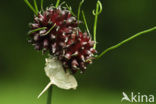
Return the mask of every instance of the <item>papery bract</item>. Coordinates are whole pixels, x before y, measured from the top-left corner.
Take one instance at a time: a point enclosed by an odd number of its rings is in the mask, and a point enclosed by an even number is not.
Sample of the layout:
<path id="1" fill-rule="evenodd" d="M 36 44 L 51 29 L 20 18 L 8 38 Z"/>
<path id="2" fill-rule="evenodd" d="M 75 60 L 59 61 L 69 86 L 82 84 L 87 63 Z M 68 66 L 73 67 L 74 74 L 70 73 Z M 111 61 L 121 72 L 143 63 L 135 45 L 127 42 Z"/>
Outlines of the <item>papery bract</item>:
<path id="1" fill-rule="evenodd" d="M 69 89 L 76 89 L 78 84 L 77 83 L 77 82 L 74 76 L 72 74 L 71 75 L 69 71 L 65 72 L 65 70 L 63 68 L 62 63 L 55 57 L 51 56 L 48 58 L 46 58 L 46 64 L 44 70 L 45 68 L 45 72 L 48 77 L 49 77 L 50 81 L 49 83 L 41 93 L 39 96 L 40 97 L 51 85 L 55 85 L 60 88 L 68 90 Z"/>

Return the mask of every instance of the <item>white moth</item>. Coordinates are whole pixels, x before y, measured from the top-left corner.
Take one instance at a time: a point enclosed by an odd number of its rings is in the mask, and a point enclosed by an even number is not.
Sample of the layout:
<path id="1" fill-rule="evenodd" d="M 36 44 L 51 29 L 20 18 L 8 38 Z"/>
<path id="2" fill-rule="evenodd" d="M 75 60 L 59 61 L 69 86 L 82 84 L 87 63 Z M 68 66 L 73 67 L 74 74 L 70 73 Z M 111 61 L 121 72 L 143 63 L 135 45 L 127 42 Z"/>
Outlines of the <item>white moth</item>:
<path id="1" fill-rule="evenodd" d="M 78 85 L 76 80 L 74 76 L 72 74 L 71 75 L 69 71 L 65 72 L 61 62 L 54 57 L 50 56 L 49 58 L 46 58 L 46 62 L 45 67 L 44 69 L 47 76 L 49 77 L 50 81 L 49 83 L 41 93 L 39 94 L 38 99 L 45 91 L 49 90 L 48 89 L 51 85 L 55 85 L 60 88 L 68 90 L 71 89 L 76 89 Z"/>

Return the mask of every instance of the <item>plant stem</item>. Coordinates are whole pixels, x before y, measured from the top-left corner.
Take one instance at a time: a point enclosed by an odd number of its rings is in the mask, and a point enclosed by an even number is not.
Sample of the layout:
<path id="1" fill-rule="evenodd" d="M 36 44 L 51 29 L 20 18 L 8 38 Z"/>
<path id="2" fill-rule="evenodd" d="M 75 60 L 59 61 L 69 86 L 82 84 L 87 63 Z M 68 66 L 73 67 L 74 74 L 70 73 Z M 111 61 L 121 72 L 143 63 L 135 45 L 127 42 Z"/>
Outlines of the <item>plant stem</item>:
<path id="1" fill-rule="evenodd" d="M 95 15 L 94 25 L 93 29 L 94 39 L 95 43 L 93 48 L 96 49 L 96 37 L 97 27 L 98 17 L 99 15 L 102 11 L 102 5 L 100 1 L 98 0 L 96 6 L 96 10 L 93 10 L 93 15 Z"/>
<path id="2" fill-rule="evenodd" d="M 82 5 L 84 2 L 84 0 L 82 0 L 79 5 L 78 10 L 77 19 L 78 17 L 78 21 L 79 23 L 81 9 Z"/>
<path id="3" fill-rule="evenodd" d="M 45 0 L 41 0 L 41 10 L 43 11 L 44 10 L 43 7 L 43 1 Z"/>
<path id="4" fill-rule="evenodd" d="M 95 16 L 94 29 L 93 28 L 94 33 L 92 34 L 94 34 L 94 38 L 95 44 L 94 45 L 94 49 L 96 49 L 96 37 L 97 25 L 98 15 L 95 15 Z M 99 10 L 99 5 L 97 4 L 96 14 Z"/>
<path id="5" fill-rule="evenodd" d="M 72 10 L 71 6 L 70 5 L 69 7 L 67 3 L 66 6 L 72 15 L 76 17 L 76 16 Z"/>
<path id="6" fill-rule="evenodd" d="M 91 37 L 91 36 L 88 26 L 85 15 L 84 11 L 82 11 L 82 14 L 84 22 L 85 25 L 88 33 L 90 37 Z"/>
<path id="7" fill-rule="evenodd" d="M 57 8 L 59 6 L 60 0 L 57 0 L 55 7 Z"/>
<path id="8" fill-rule="evenodd" d="M 47 29 L 47 27 L 40 27 L 42 28 L 38 28 L 33 30 L 27 33 L 30 34 L 31 34 L 38 31 Z"/>
<path id="9" fill-rule="evenodd" d="M 128 42 L 133 39 L 134 39 L 139 36 L 147 33 L 152 31 L 156 30 L 156 25 L 155 27 L 145 30 L 134 35 L 128 38 L 113 46 L 109 48 L 108 48 L 102 52 L 99 56 L 95 57 L 98 59 L 100 58 L 105 54 L 110 51 L 115 49 Z"/>
<path id="10" fill-rule="evenodd" d="M 52 29 L 56 26 L 56 22 L 46 33 L 41 35 L 42 36 L 44 36 L 50 33 Z"/>
<path id="11" fill-rule="evenodd" d="M 36 12 L 38 13 L 39 12 L 36 0 L 34 0 L 34 4 Z"/>
<path id="12" fill-rule="evenodd" d="M 53 89 L 52 85 L 51 85 L 48 91 L 48 93 L 47 104 L 52 104 L 52 87 Z"/>
<path id="13" fill-rule="evenodd" d="M 28 0 L 24 0 L 25 2 L 28 6 L 35 14 L 36 16 L 38 13 L 33 7 Z"/>

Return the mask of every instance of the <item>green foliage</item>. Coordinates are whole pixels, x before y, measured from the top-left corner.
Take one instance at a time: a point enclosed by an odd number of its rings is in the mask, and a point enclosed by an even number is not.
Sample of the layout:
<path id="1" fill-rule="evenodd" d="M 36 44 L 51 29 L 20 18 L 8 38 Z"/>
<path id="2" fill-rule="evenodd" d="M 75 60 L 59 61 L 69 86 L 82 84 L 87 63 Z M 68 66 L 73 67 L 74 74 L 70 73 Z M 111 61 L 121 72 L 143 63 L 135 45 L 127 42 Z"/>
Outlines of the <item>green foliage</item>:
<path id="1" fill-rule="evenodd" d="M 28 0 L 24 0 L 24 1 L 28 6 L 34 13 L 35 14 L 37 15 L 38 13 L 30 3 Z"/>
<path id="2" fill-rule="evenodd" d="M 34 4 L 36 12 L 38 13 L 39 12 L 36 0 L 34 0 Z"/>
<path id="3" fill-rule="evenodd" d="M 97 58 L 98 59 L 102 57 L 102 56 L 108 52 L 117 48 L 130 41 L 131 40 L 135 39 L 137 37 L 152 31 L 156 30 L 156 27 L 154 27 L 149 29 L 148 29 L 138 33 L 130 37 L 115 45 L 103 51 Z"/>
<path id="4" fill-rule="evenodd" d="M 72 15 L 76 17 L 76 16 L 72 10 L 71 6 L 67 6 L 69 5 L 67 3 L 66 6 L 71 13 Z"/>
<path id="5" fill-rule="evenodd" d="M 87 31 L 90 36 L 91 38 L 91 36 L 88 26 L 85 15 L 84 11 L 82 11 L 82 14 L 85 26 L 86 26 Z"/>
<path id="6" fill-rule="evenodd" d="M 57 0 L 55 7 L 57 8 L 59 5 L 60 4 L 60 0 Z"/>
<path id="7" fill-rule="evenodd" d="M 43 4 L 44 0 L 41 0 L 41 8 L 42 12 L 44 9 L 43 8 Z"/>
<path id="8" fill-rule="evenodd" d="M 49 34 L 51 31 L 56 25 L 55 23 L 45 34 L 41 34 L 43 35 L 41 36 Z"/>
<path id="9" fill-rule="evenodd" d="M 99 15 L 102 11 L 102 5 L 100 1 L 97 1 L 96 8 L 96 10 L 93 10 L 93 14 L 95 17 L 94 26 L 93 31 L 95 44 L 94 45 L 94 49 L 96 49 L 96 39 L 97 27 L 98 17 Z"/>
<path id="10" fill-rule="evenodd" d="M 78 22 L 80 18 L 80 16 L 81 9 L 83 2 L 84 4 L 84 0 L 82 0 L 79 5 L 77 19 L 78 17 Z"/>
<path id="11" fill-rule="evenodd" d="M 33 30 L 28 33 L 29 34 L 31 34 L 38 31 L 47 29 L 47 27 L 40 27 L 42 28 L 38 28 Z"/>

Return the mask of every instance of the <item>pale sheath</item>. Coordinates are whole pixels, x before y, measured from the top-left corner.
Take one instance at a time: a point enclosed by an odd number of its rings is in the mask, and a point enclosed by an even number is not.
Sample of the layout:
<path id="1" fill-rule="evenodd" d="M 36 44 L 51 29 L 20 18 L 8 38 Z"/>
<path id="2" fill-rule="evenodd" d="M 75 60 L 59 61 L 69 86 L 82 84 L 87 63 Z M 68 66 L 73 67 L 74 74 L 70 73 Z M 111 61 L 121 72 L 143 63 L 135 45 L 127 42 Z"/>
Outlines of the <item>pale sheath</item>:
<path id="1" fill-rule="evenodd" d="M 63 67 L 61 62 L 55 57 L 50 56 L 49 58 L 46 58 L 45 70 L 46 75 L 49 77 L 50 81 L 49 83 L 45 88 L 40 94 L 38 97 L 39 98 L 51 85 L 55 85 L 60 88 L 68 90 L 71 89 L 76 89 L 78 85 L 76 80 L 74 76 L 71 74 L 70 73 L 67 69 L 66 73 Z"/>

